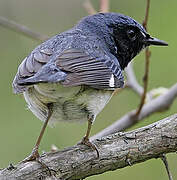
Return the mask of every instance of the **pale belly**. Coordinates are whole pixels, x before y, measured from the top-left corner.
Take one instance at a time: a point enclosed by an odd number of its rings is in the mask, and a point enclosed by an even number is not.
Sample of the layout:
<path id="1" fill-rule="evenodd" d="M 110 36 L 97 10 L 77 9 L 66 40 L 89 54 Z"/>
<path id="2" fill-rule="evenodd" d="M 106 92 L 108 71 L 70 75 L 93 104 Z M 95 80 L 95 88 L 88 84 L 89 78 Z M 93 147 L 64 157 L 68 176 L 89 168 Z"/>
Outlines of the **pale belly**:
<path id="1" fill-rule="evenodd" d="M 87 87 L 80 86 L 74 87 L 63 87 L 61 84 L 39 84 L 29 88 L 25 93 L 24 91 L 24 96 L 30 110 L 40 119 L 44 121 L 47 117 L 48 113 L 48 108 L 47 104 L 51 103 L 53 104 L 52 115 L 49 121 L 49 124 L 54 124 L 58 121 L 83 121 L 88 120 L 89 116 L 92 116 L 94 120 L 97 115 L 104 107 L 109 101 L 112 95 L 113 91 L 99 90 Z"/>

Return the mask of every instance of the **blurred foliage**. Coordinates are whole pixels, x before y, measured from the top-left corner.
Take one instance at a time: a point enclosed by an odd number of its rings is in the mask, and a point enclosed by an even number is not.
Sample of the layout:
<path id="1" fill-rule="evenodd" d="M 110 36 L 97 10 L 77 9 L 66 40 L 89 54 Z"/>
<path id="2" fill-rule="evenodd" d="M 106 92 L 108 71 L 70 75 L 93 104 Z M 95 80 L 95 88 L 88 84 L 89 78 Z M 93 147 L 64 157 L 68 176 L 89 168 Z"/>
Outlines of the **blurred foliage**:
<path id="1" fill-rule="evenodd" d="M 10 163 L 15 163 L 25 158 L 30 153 L 41 128 L 42 124 L 27 108 L 26 104 L 21 95 L 14 95 L 12 92 L 11 84 L 19 64 L 40 42 L 27 38 L 21 35 L 6 29 L 0 26 L 0 80 L 1 84 L 0 95 L 0 112 L 1 116 L 0 125 L 0 168 L 5 167 Z M 38 32 L 51 36 L 66 30 L 76 24 L 78 20 L 87 15 L 87 13 L 82 6 L 83 0 L 54 0 L 50 1 L 44 0 L 32 0 L 28 1 L 20 0 L 0 0 L 0 15 L 8 18 L 25 25 Z M 156 0 L 151 2 L 149 24 L 148 22 L 149 31 L 152 35 L 169 42 L 169 47 L 151 47 L 152 54 L 150 68 L 150 75 L 149 90 L 160 86 L 169 87 L 176 83 L 177 71 L 176 72 L 177 62 L 177 53 L 176 49 L 177 45 L 176 31 L 177 33 L 176 13 L 177 1 Z M 157 179 L 166 180 L 167 176 L 162 163 L 159 159 L 154 159 L 146 162 L 119 170 L 88 178 L 92 180 L 106 179 L 111 178 L 112 180 L 117 179 L 131 180 L 136 179 Z M 125 90 L 114 97 L 101 114 L 97 118 L 92 130 L 93 134 L 104 128 L 129 111 L 137 107 L 140 98 L 133 92 L 129 90 Z M 58 123 L 55 128 L 48 127 L 46 131 L 39 150 L 49 151 L 52 143 L 61 148 L 73 145 L 81 139 L 85 132 L 87 127 L 86 123 L 81 124 L 77 123 L 67 124 L 69 123 Z M 144 16 L 146 0 L 110 0 L 110 7 L 111 11 L 123 13 L 132 17 L 142 23 Z M 177 105 L 176 100 L 170 110 L 162 113 L 155 114 L 134 126 L 131 129 L 146 125 L 170 115 L 176 113 Z M 142 52 L 135 60 L 135 70 L 138 79 L 141 83 L 144 70 L 144 55 Z M 168 157 L 174 179 L 177 179 L 177 172 L 176 170 L 177 158 L 175 154 L 169 154 Z M 100 3 L 96 0 L 93 2 L 96 8 Z"/>

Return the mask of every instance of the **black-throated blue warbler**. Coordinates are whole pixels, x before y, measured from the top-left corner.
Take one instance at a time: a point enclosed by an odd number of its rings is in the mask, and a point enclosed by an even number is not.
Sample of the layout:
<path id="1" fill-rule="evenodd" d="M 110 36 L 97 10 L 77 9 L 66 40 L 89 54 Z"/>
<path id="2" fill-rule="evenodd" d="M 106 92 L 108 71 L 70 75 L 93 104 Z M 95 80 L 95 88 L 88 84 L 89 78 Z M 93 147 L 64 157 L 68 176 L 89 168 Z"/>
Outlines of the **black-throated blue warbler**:
<path id="1" fill-rule="evenodd" d="M 25 99 L 29 108 L 37 117 L 45 122 L 35 146 L 28 160 L 34 160 L 39 158 L 38 148 L 45 129 L 48 122 L 51 124 L 58 121 L 88 121 L 88 128 L 86 134 L 81 142 L 91 147 L 97 151 L 97 156 L 99 154 L 94 144 L 89 141 L 89 135 L 91 126 L 97 115 L 109 101 L 112 96 L 115 89 L 123 87 L 124 83 L 123 70 L 134 57 L 144 48 L 151 45 L 158 45 L 167 46 L 165 42 L 150 36 L 140 24 L 130 17 L 121 14 L 113 13 L 100 13 L 83 18 L 76 26 L 71 29 L 55 36 L 40 45 L 32 51 L 30 55 L 23 60 L 19 67 L 13 83 L 13 88 L 15 93 L 23 93 Z"/>

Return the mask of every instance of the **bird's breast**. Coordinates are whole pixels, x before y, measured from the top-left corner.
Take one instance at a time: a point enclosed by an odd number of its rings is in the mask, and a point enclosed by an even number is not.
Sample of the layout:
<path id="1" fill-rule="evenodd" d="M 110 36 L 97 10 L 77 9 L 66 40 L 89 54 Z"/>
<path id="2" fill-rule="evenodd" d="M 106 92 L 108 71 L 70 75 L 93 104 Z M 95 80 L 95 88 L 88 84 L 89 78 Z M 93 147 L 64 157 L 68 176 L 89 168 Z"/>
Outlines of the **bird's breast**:
<path id="1" fill-rule="evenodd" d="M 52 84 L 46 83 L 42 83 L 29 88 L 24 94 L 25 100 L 27 101 L 29 108 L 39 119 L 44 120 L 47 118 L 48 113 L 48 109 L 47 104 L 52 103 L 53 105 L 53 112 L 49 124 L 53 124 L 58 121 L 83 121 L 88 120 L 90 114 L 95 119 L 97 114 L 101 111 L 111 98 L 113 91 L 100 90 L 88 87 L 83 86 L 69 87 L 64 87 L 57 83 L 50 83 Z"/>

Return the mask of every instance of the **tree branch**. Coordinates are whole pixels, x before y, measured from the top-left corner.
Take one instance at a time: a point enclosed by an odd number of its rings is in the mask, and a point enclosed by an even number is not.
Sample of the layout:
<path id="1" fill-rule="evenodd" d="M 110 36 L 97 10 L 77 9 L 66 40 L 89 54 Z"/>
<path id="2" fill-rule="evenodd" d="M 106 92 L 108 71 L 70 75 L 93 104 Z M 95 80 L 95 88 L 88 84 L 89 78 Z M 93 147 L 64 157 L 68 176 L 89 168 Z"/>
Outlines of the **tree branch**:
<path id="1" fill-rule="evenodd" d="M 156 158 L 160 156 L 165 153 L 173 152 L 177 151 L 177 114 L 142 128 L 132 131 L 125 133 L 121 133 L 121 132 L 107 136 L 108 137 L 103 137 L 94 141 L 100 153 L 100 158 L 96 160 L 96 153 L 87 147 L 83 145 L 78 145 L 53 153 L 47 153 L 42 155 L 41 159 L 49 168 L 53 169 L 53 179 L 63 180 L 67 180 L 82 179 L 86 177 L 114 170 L 145 161 L 152 158 Z M 20 163 L 15 167 L 11 165 L 7 168 L 0 171 L 0 179 L 3 180 L 11 179 L 12 180 L 27 180 L 46 179 L 48 175 L 47 171 L 40 166 L 37 162 L 30 162 L 26 163 Z"/>
<path id="2" fill-rule="evenodd" d="M 142 96 L 143 92 L 143 88 L 138 82 L 135 75 L 133 68 L 133 60 L 132 63 L 131 61 L 125 70 L 127 79 L 126 84 L 127 87 L 132 88 L 132 90 L 134 90 L 138 95 Z"/>
<path id="3" fill-rule="evenodd" d="M 8 20 L 7 18 L 0 16 L 0 26 L 2 26 L 9 29 L 24 35 L 31 38 L 36 40 L 43 41 L 47 40 L 49 37 L 45 35 L 43 35 L 39 33 L 35 32 L 31 30 L 27 27 L 23 25 L 17 23 L 11 20 Z"/>

